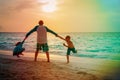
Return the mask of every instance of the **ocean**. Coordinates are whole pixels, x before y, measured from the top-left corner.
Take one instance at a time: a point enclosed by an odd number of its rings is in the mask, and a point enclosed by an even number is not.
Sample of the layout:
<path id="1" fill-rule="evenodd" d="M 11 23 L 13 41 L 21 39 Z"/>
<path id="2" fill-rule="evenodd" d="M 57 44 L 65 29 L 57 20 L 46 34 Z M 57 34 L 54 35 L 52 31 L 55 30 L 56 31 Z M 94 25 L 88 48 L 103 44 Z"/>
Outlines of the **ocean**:
<path id="1" fill-rule="evenodd" d="M 120 32 L 72 32 L 70 33 L 58 33 L 60 36 L 65 37 L 66 35 L 70 35 L 71 36 L 71 40 L 74 44 L 75 48 L 76 48 L 77 52 L 76 54 L 71 53 L 72 56 L 81 57 L 94 58 L 109 59 L 116 60 L 120 60 Z M 8 50 L 12 51 L 14 48 L 16 43 L 23 40 L 26 34 L 25 32 L 0 32 L 0 50 Z M 65 56 L 67 51 L 67 48 L 63 46 L 63 43 L 67 43 L 66 42 L 55 36 L 49 33 L 48 34 L 48 43 L 50 51 L 50 54 L 61 55 Z M 32 34 L 26 39 L 26 40 L 23 46 L 26 49 L 25 52 L 35 52 L 36 48 L 36 32 Z"/>

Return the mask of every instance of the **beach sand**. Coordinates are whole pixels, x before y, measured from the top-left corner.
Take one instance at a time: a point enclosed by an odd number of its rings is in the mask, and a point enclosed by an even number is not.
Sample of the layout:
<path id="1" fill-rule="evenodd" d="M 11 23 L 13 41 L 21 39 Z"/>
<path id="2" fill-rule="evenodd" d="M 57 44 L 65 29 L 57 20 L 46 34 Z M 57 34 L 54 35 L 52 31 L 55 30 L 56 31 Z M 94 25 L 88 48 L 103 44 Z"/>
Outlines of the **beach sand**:
<path id="1" fill-rule="evenodd" d="M 120 77 L 120 69 L 119 71 L 120 65 L 120 61 L 114 60 L 97 59 L 76 57 L 70 56 L 70 63 L 68 64 L 66 64 L 66 56 L 54 55 L 50 54 L 51 63 L 47 62 L 46 63 L 46 58 L 45 54 L 39 54 L 38 57 L 38 61 L 36 62 L 32 61 L 34 60 L 34 53 L 32 53 L 24 52 L 24 56 L 22 56 L 19 58 L 15 57 L 17 56 L 12 56 L 12 51 L 6 51 L 0 50 L 0 80 L 120 80 L 119 75 Z"/>

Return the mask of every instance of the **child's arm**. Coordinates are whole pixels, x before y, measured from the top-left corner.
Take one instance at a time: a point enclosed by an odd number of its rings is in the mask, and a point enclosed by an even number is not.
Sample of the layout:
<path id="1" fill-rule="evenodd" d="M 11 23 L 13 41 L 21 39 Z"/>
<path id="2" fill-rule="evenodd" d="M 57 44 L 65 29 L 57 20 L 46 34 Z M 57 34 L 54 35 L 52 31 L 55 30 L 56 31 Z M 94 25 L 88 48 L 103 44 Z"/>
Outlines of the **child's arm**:
<path id="1" fill-rule="evenodd" d="M 69 47 L 64 43 L 62 44 L 66 47 Z"/>
<path id="2" fill-rule="evenodd" d="M 58 35 L 57 37 L 58 37 L 63 40 L 66 40 L 64 38 Z"/>
<path id="3" fill-rule="evenodd" d="M 58 35 L 56 36 L 59 37 L 61 39 L 66 41 L 64 38 Z M 69 47 L 64 43 L 62 44 L 66 47 Z"/>
<path id="4" fill-rule="evenodd" d="M 23 45 L 24 41 L 28 38 L 26 37 L 25 37 L 22 42 Z"/>

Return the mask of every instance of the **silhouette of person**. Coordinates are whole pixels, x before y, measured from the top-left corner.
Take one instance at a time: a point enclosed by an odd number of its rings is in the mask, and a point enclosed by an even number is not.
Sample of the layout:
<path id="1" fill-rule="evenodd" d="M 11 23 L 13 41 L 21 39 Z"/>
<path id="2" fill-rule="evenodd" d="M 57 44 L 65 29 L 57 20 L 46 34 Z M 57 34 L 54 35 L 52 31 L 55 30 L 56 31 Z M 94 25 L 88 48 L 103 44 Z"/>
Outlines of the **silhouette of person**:
<path id="1" fill-rule="evenodd" d="M 50 62 L 49 51 L 49 47 L 47 43 L 47 32 L 49 32 L 53 34 L 57 37 L 57 33 L 56 33 L 48 28 L 49 27 L 45 26 L 43 20 L 41 20 L 37 23 L 40 25 L 37 25 L 26 34 L 26 38 L 32 33 L 36 31 L 37 33 L 37 44 L 35 54 L 34 61 L 37 61 L 37 58 L 39 50 L 43 50 L 43 52 L 46 52 L 47 62 Z"/>

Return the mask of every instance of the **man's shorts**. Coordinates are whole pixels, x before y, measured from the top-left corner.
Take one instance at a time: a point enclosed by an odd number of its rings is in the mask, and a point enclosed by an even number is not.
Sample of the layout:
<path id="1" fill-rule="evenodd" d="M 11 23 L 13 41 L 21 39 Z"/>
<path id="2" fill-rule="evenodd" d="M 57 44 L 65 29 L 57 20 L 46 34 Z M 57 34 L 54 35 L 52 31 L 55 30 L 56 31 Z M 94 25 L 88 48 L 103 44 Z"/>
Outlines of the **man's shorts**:
<path id="1" fill-rule="evenodd" d="M 71 50 L 73 53 L 77 53 L 78 52 L 74 49 L 76 48 L 68 48 L 67 51 L 67 55 L 70 55 Z"/>
<path id="2" fill-rule="evenodd" d="M 41 44 L 37 43 L 37 50 L 43 50 L 43 52 L 45 52 L 49 51 L 49 48 L 47 43 L 43 44 Z"/>

